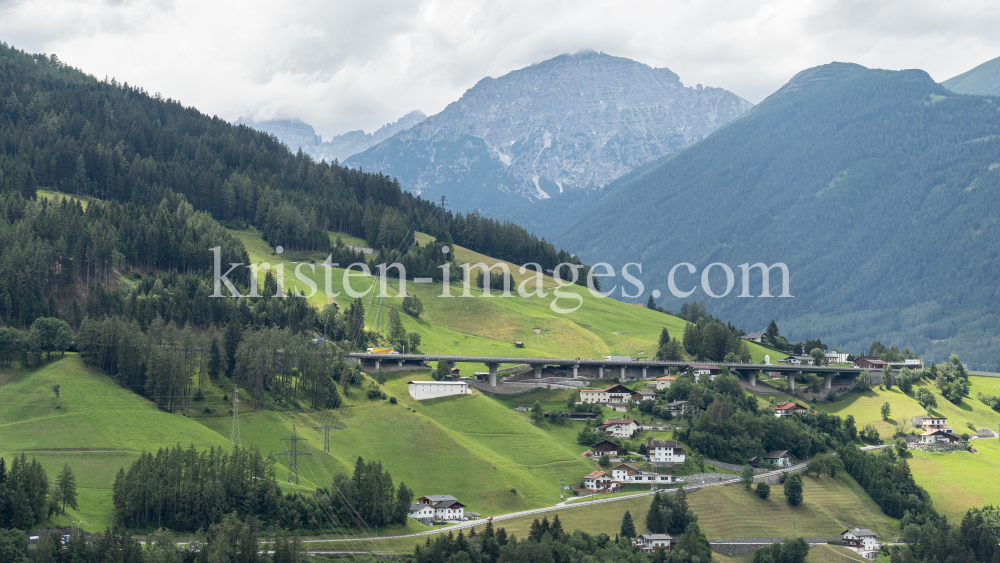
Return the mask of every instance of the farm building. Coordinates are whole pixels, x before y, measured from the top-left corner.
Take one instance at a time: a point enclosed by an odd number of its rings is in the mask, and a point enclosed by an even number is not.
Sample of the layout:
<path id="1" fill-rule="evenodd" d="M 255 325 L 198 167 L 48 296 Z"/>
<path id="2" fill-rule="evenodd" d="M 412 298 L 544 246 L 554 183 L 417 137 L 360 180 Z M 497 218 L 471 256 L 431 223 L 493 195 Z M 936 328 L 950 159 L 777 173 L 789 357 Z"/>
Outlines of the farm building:
<path id="1" fill-rule="evenodd" d="M 409 381 L 408 386 L 409 393 L 415 400 L 422 400 L 443 397 L 452 395 L 471 394 L 472 392 L 467 381 Z"/>

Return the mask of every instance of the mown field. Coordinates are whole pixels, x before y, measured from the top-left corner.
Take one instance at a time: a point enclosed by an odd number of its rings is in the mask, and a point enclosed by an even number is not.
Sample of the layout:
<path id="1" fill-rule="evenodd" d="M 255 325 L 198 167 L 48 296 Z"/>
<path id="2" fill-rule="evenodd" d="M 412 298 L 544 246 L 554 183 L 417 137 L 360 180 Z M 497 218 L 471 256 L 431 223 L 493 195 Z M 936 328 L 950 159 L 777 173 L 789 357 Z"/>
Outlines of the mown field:
<path id="1" fill-rule="evenodd" d="M 782 493 L 781 485 L 773 486 L 771 495 L 766 501 L 739 485 L 706 487 L 688 495 L 689 506 L 698 516 L 698 524 L 709 540 L 743 537 L 835 537 L 848 527 L 869 527 L 883 538 L 894 540 L 900 535 L 898 521 L 885 515 L 848 475 L 842 475 L 835 478 L 804 477 L 803 503 L 796 507 L 789 506 Z M 557 513 L 565 530 L 583 529 L 591 533 L 605 533 L 612 537 L 619 532 L 625 511 L 631 512 L 638 533 L 646 533 L 645 517 L 650 503 L 649 496 L 606 503 L 582 506 L 544 513 L 551 521 Z M 534 519 L 542 516 L 526 516 L 496 522 L 494 526 L 501 527 L 521 538 L 526 536 Z M 422 537 L 379 540 L 388 548 L 401 550 L 412 549 L 416 540 L 422 543 L 427 540 Z"/>

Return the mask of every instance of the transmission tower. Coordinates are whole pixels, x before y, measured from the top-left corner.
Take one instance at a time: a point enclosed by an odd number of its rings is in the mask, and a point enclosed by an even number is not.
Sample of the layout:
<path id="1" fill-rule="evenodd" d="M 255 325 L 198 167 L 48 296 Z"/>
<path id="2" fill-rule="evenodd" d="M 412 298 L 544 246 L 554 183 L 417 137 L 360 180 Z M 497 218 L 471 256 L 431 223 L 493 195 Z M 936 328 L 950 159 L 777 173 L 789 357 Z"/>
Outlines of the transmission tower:
<path id="1" fill-rule="evenodd" d="M 295 425 L 293 425 L 293 431 L 292 436 L 281 440 L 283 443 L 287 441 L 291 443 L 287 452 L 276 455 L 288 455 L 290 460 L 289 467 L 289 478 L 288 482 L 292 483 L 293 477 L 295 485 L 299 483 L 298 456 L 310 456 L 311 454 L 298 452 L 298 441 L 307 441 L 306 439 L 298 437 L 295 430 Z"/>
<path id="2" fill-rule="evenodd" d="M 342 428 L 338 426 L 325 425 L 325 426 L 312 427 L 315 430 L 324 430 L 324 452 L 328 454 L 330 453 L 330 429 L 340 430 Z"/>
<path id="3" fill-rule="evenodd" d="M 238 385 L 236 385 L 234 389 L 233 410 L 233 418 L 231 432 L 231 443 L 237 445 L 241 445 L 241 438 L 238 409 L 239 402 L 238 395 Z"/>

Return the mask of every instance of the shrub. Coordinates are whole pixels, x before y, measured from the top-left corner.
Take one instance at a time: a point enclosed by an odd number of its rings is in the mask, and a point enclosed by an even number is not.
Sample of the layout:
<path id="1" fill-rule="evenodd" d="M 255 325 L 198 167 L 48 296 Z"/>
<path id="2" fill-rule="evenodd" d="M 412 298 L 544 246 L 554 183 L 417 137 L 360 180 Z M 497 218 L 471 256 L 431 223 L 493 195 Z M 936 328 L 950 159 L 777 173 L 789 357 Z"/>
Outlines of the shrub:
<path id="1" fill-rule="evenodd" d="M 368 399 L 378 399 L 382 398 L 382 392 L 375 388 L 371 388 L 367 390 L 366 395 Z"/>
<path id="2" fill-rule="evenodd" d="M 764 482 L 761 482 L 756 485 L 756 492 L 761 499 L 767 499 L 769 496 L 771 488 L 769 484 Z"/>
<path id="3" fill-rule="evenodd" d="M 397 404 L 397 399 L 394 397 L 390 397 L 389 400 L 390 404 Z"/>
<path id="4" fill-rule="evenodd" d="M 793 506 L 799 505 L 803 500 L 803 485 L 802 480 L 798 473 L 793 473 L 786 478 L 784 485 L 784 494 L 789 504 Z"/>

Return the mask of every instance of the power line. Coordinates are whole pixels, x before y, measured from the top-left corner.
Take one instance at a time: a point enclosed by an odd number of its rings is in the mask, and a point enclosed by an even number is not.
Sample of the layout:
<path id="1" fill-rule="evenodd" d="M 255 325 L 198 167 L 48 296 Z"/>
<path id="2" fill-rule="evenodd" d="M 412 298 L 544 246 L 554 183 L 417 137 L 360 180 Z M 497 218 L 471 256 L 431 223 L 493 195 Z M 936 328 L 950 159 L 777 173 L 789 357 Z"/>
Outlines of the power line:
<path id="1" fill-rule="evenodd" d="M 230 441 L 233 444 L 241 446 L 241 439 L 238 409 L 239 402 L 238 393 L 238 383 L 234 388 L 233 411 L 233 416 Z"/>
<path id="2" fill-rule="evenodd" d="M 317 426 L 312 428 L 315 430 L 324 430 L 324 452 L 329 455 L 330 453 L 330 430 L 332 429 L 341 430 L 342 428 L 337 426 L 327 425 L 322 426 Z"/>
<path id="3" fill-rule="evenodd" d="M 311 454 L 298 452 L 298 441 L 308 441 L 304 438 L 297 437 L 295 425 L 293 425 L 292 437 L 281 439 L 282 443 L 287 441 L 291 443 L 287 452 L 275 455 L 286 455 L 290 458 L 288 481 L 291 484 L 294 477 L 294 484 L 299 485 L 299 479 L 298 456 L 310 456 Z"/>

